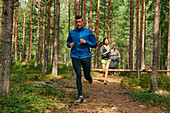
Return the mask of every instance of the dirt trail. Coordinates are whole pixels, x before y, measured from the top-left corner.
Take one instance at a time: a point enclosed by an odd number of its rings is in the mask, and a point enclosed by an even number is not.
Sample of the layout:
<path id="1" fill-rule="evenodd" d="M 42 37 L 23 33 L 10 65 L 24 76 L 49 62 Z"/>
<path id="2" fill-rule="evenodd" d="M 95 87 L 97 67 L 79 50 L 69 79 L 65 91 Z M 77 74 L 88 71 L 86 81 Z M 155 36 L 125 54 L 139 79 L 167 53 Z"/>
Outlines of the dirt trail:
<path id="1" fill-rule="evenodd" d="M 85 99 L 86 100 L 82 103 L 81 104 L 71 103 L 68 105 L 63 105 L 67 108 L 65 109 L 57 112 L 61 112 L 65 113 L 66 112 L 71 113 L 75 112 L 76 113 L 163 113 L 157 108 L 149 107 L 143 104 L 133 100 L 129 98 L 126 89 L 122 88 L 120 84 L 120 82 L 123 77 L 117 76 L 109 76 L 108 79 L 108 85 L 104 85 L 103 82 L 104 78 L 103 80 L 102 74 L 98 73 L 93 73 L 93 84 L 89 84 L 84 78 L 83 81 L 83 95 Z"/>

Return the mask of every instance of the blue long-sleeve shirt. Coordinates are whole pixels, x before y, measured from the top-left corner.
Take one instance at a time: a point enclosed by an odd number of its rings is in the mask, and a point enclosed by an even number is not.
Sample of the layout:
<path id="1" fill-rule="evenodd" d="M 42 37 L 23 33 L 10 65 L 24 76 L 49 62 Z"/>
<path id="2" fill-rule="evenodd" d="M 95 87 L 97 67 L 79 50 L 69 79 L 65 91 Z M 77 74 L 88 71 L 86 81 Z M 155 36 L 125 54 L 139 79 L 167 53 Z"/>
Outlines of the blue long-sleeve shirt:
<path id="1" fill-rule="evenodd" d="M 70 54 L 71 58 L 91 58 L 90 46 L 92 48 L 96 48 L 97 46 L 97 41 L 91 30 L 87 29 L 82 26 L 82 28 L 81 29 L 75 28 L 75 29 L 70 31 L 67 41 L 67 47 L 71 48 L 70 47 L 70 43 L 74 42 L 75 43 L 73 47 L 72 46 Z M 80 43 L 80 39 L 84 39 L 85 41 L 85 43 Z"/>

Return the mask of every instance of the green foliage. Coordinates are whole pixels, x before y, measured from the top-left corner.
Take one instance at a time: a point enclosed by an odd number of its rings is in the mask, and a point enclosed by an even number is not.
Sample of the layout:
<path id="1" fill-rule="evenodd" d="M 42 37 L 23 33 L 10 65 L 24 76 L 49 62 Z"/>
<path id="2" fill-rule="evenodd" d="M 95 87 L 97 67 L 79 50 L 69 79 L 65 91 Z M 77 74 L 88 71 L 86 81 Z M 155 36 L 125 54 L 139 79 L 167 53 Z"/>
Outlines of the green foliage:
<path id="1" fill-rule="evenodd" d="M 133 92 L 129 94 L 131 95 L 130 96 L 135 100 L 137 100 L 144 103 L 151 104 L 153 106 L 158 106 L 162 108 L 163 110 L 168 111 L 170 110 L 169 104 L 170 106 L 169 101 L 170 101 L 169 97 L 166 96 L 153 93 L 139 93 Z"/>
<path id="2" fill-rule="evenodd" d="M 125 77 L 121 82 L 123 84 L 127 86 L 128 86 L 132 87 L 136 89 L 136 88 L 139 90 L 132 90 L 130 91 L 130 95 L 135 101 L 137 100 L 144 103 L 151 104 L 152 106 L 156 106 L 159 107 L 164 110 L 167 111 L 170 109 L 169 106 L 169 101 L 170 101 L 169 97 L 170 85 L 170 77 L 165 74 L 159 74 L 158 77 L 158 85 L 159 89 L 164 90 L 165 94 L 164 92 L 165 95 L 162 95 L 154 93 L 148 92 L 150 90 L 151 82 L 151 73 L 143 74 L 142 73 L 139 80 L 135 74 L 134 74 L 130 77 L 129 78 Z M 139 86 L 141 87 L 136 87 Z"/>
<path id="3" fill-rule="evenodd" d="M 129 72 L 120 72 L 119 76 L 127 77 L 129 74 Z"/>
<path id="4" fill-rule="evenodd" d="M 60 78 L 64 78 L 62 77 L 58 78 L 52 75 L 42 76 L 42 72 L 41 67 L 42 69 L 42 64 L 38 64 L 37 68 L 34 65 L 34 61 L 29 61 L 24 63 L 18 62 L 13 62 L 12 65 L 11 86 L 11 91 L 10 95 L 3 98 L 0 98 L 0 112 L 13 112 L 17 113 L 21 112 L 25 113 L 30 112 L 44 112 L 49 109 L 53 109 L 51 110 L 54 111 L 59 108 L 58 107 L 55 103 L 59 100 L 59 101 L 64 102 L 73 103 L 75 98 L 76 98 L 76 94 L 73 92 L 65 92 L 64 81 Z M 70 77 L 68 75 L 70 71 L 71 67 L 68 67 L 68 68 L 64 65 L 59 65 L 59 73 L 66 78 Z M 59 109 L 63 111 L 64 108 Z"/>
<path id="5" fill-rule="evenodd" d="M 127 85 L 134 86 L 142 86 L 140 87 L 148 90 L 150 89 L 151 81 L 151 73 L 147 73 L 149 74 L 141 74 L 140 78 L 139 80 L 135 74 L 134 74 L 130 77 L 129 78 L 125 77 L 121 82 Z M 158 77 L 158 85 L 159 89 L 170 91 L 170 77 L 165 74 L 159 74 Z"/>

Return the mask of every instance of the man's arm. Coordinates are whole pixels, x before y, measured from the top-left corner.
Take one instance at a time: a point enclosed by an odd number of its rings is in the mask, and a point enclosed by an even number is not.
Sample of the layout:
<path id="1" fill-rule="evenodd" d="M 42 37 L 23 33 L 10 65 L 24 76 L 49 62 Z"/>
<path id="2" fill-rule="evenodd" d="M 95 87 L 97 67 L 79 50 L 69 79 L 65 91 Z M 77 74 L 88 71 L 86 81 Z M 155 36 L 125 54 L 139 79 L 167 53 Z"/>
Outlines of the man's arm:
<path id="1" fill-rule="evenodd" d="M 73 47 L 75 43 L 73 41 L 72 43 L 72 38 L 70 36 L 70 32 L 67 40 L 67 47 L 69 48 Z"/>
<path id="2" fill-rule="evenodd" d="M 91 48 L 96 48 L 97 46 L 97 41 L 95 37 L 92 32 L 93 31 L 89 31 L 90 35 L 89 33 L 89 41 L 87 40 L 85 40 L 85 43 L 89 45 Z"/>

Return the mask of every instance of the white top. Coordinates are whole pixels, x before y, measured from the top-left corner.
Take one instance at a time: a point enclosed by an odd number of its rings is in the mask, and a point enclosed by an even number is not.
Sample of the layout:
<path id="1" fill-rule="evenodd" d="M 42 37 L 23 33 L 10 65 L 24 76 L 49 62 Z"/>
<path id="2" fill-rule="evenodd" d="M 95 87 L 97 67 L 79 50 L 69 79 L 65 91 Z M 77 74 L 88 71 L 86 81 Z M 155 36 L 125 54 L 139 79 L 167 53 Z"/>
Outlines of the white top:
<path id="1" fill-rule="evenodd" d="M 112 49 L 111 52 L 111 59 L 116 60 L 118 58 L 120 58 L 121 57 L 119 52 L 116 48 L 116 50 Z M 116 57 L 117 55 L 117 58 Z"/>

